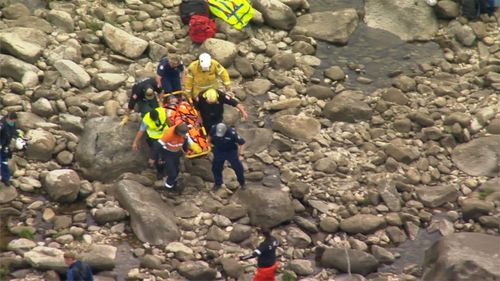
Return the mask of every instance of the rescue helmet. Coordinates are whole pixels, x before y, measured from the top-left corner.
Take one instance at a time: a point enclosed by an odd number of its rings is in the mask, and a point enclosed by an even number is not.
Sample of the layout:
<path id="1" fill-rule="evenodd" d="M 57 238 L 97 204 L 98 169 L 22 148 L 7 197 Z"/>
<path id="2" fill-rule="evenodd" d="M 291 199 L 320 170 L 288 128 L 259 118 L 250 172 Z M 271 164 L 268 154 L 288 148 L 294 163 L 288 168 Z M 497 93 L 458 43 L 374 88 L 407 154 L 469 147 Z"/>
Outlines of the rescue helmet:
<path id="1" fill-rule="evenodd" d="M 17 150 L 24 150 L 26 147 L 26 140 L 22 138 L 18 137 L 15 142 L 15 146 Z"/>
<path id="2" fill-rule="evenodd" d="M 178 135 L 183 135 L 187 134 L 188 130 L 188 127 L 186 123 L 182 122 L 175 126 L 174 132 Z"/>
<path id="3" fill-rule="evenodd" d="M 203 96 L 206 100 L 209 103 L 213 103 L 217 102 L 219 96 L 217 90 L 213 89 L 214 88 L 209 88 L 204 92 Z"/>
<path id="4" fill-rule="evenodd" d="M 227 125 L 223 123 L 218 123 L 215 128 L 215 133 L 217 137 L 222 137 L 226 134 L 227 130 Z"/>
<path id="5" fill-rule="evenodd" d="M 210 54 L 206 53 L 201 53 L 199 57 L 199 64 L 201 68 L 202 71 L 209 71 L 211 64 L 211 58 Z"/>
<path id="6" fill-rule="evenodd" d="M 150 86 L 148 86 L 145 90 L 145 97 L 147 100 L 151 100 L 155 98 L 155 96 L 153 88 Z"/>

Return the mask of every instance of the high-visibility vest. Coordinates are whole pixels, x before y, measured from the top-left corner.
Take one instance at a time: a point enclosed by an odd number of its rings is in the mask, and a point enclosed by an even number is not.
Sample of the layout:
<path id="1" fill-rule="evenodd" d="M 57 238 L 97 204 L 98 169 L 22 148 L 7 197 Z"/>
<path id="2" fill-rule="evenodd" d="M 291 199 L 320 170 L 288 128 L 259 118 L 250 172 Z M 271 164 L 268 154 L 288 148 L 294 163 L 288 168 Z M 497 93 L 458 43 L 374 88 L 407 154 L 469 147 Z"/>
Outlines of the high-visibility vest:
<path id="1" fill-rule="evenodd" d="M 235 28 L 239 30 L 246 26 L 253 16 L 254 11 L 252 7 L 247 0 L 208 0 L 209 6 L 211 13 L 220 18 Z"/>
<path id="2" fill-rule="evenodd" d="M 146 131 L 149 137 L 153 139 L 158 139 L 162 136 L 163 132 L 166 128 L 168 128 L 166 112 L 163 108 L 158 108 L 154 109 L 158 112 L 159 120 L 159 124 L 152 120 L 149 112 L 144 116 L 143 121 L 147 126 L 147 127 Z"/>
<path id="3" fill-rule="evenodd" d="M 161 137 L 159 141 L 163 145 L 165 149 L 172 152 L 176 152 L 181 150 L 184 143 L 186 139 L 184 136 L 177 135 L 175 132 L 175 127 L 178 125 L 175 125 L 166 130 Z"/>

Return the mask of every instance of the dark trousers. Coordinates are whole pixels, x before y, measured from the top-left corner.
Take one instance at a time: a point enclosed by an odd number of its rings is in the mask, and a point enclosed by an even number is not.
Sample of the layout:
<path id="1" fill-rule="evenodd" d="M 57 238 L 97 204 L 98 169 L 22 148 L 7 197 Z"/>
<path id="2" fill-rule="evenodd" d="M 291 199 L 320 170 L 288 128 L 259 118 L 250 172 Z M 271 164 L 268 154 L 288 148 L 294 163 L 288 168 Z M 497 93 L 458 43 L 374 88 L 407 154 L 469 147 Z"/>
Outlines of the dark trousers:
<path id="1" fill-rule="evenodd" d="M 214 156 L 212 163 L 212 170 L 215 182 L 215 185 L 222 185 L 222 173 L 225 161 L 227 160 L 230 164 L 232 169 L 235 171 L 238 181 L 241 185 L 245 185 L 244 171 L 243 166 L 241 162 L 238 157 L 238 150 L 224 151 L 220 151 L 214 150 L 213 154 Z"/>
<path id="2" fill-rule="evenodd" d="M 8 165 L 8 160 L 9 158 L 7 154 L 3 152 L 0 152 L 0 169 L 1 181 L 5 183 L 6 184 L 8 183 L 11 175 L 10 172 Z"/>
<path id="3" fill-rule="evenodd" d="M 163 150 L 160 157 L 158 161 L 162 164 L 161 166 L 165 169 L 166 175 L 167 176 L 166 183 L 167 185 L 173 187 L 175 186 L 180 169 L 180 160 L 182 153 L 180 152 L 173 152 L 163 149 Z"/>
<path id="4" fill-rule="evenodd" d="M 223 118 L 224 117 L 219 117 L 221 118 L 213 119 L 203 119 L 203 125 L 205 129 L 207 134 L 209 134 L 212 127 L 213 126 L 217 124 L 222 122 Z"/>
<path id="5" fill-rule="evenodd" d="M 164 93 L 171 93 L 175 91 L 178 91 L 182 89 L 180 79 L 179 77 L 162 77 L 161 80 L 161 84 L 163 92 Z"/>

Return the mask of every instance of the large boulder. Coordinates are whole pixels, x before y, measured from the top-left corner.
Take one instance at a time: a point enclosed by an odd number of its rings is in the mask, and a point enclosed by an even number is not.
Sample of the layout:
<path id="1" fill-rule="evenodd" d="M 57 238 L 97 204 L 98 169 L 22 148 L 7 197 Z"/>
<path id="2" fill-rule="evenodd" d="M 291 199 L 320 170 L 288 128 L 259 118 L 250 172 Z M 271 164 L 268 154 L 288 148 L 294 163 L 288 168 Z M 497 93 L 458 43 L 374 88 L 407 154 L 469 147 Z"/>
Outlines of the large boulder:
<path id="1" fill-rule="evenodd" d="M 17 190 L 15 187 L 11 186 L 6 186 L 2 181 L 0 184 L 0 204 L 3 204 L 8 203 L 12 201 L 17 198 L 18 194 Z"/>
<path id="2" fill-rule="evenodd" d="M 258 78 L 251 81 L 247 82 L 244 84 L 244 88 L 247 93 L 253 96 L 260 96 L 265 94 L 272 88 L 273 84 L 269 80 L 265 79 Z"/>
<path id="3" fill-rule="evenodd" d="M 279 0 L 253 0 L 253 7 L 261 13 L 263 17 L 266 24 L 277 29 L 290 30 L 293 28 L 297 20 L 295 14 L 292 9 L 288 6 L 284 4 Z"/>
<path id="4" fill-rule="evenodd" d="M 128 180 L 123 180 L 116 183 L 117 193 L 117 199 L 122 207 L 126 209 L 130 215 L 132 229 L 139 240 L 143 242 L 147 242 L 153 245 L 162 245 L 179 239 L 180 233 L 176 223 L 176 219 L 173 214 L 173 207 L 163 201 L 157 192 L 142 185 L 136 182 Z"/>
<path id="5" fill-rule="evenodd" d="M 61 169 L 57 170 L 53 170 L 47 173 L 43 179 L 43 185 L 45 189 L 49 195 L 54 201 L 63 202 L 69 203 L 75 201 L 77 197 L 80 189 L 80 179 L 77 173 L 70 169 Z"/>
<path id="6" fill-rule="evenodd" d="M 32 267 L 43 270 L 55 270 L 59 272 L 64 272 L 67 267 L 64 262 L 63 255 L 63 251 L 58 249 L 42 246 L 38 246 L 24 254 L 24 258 Z"/>
<path id="7" fill-rule="evenodd" d="M 442 238 L 426 251 L 423 268 L 423 281 L 446 280 L 460 281 L 473 280 L 500 280 L 499 253 L 500 237 L 496 236 L 477 233 L 456 233 Z"/>
<path id="8" fill-rule="evenodd" d="M 41 46 L 24 40 L 18 34 L 14 33 L 0 33 L 0 49 L 18 58 L 28 62 L 32 63 L 36 62 L 41 55 L 43 50 Z"/>
<path id="9" fill-rule="evenodd" d="M 371 119 L 372 114 L 372 110 L 368 104 L 363 101 L 364 96 L 360 93 L 349 91 L 344 91 L 333 98 L 331 101 L 327 102 L 323 110 L 323 115 L 332 121 L 340 121 L 354 123 L 360 121 L 366 121 Z"/>
<path id="10" fill-rule="evenodd" d="M 68 80 L 68 82 L 74 86 L 79 88 L 83 88 L 89 85 L 91 78 L 89 74 L 85 70 L 83 67 L 70 60 L 61 59 L 54 63 L 54 67 L 58 70 L 62 77 Z"/>
<path id="11" fill-rule="evenodd" d="M 20 3 L 14 3 L 9 5 L 1 10 L 3 18 L 11 20 L 16 19 L 30 14 L 30 11 L 24 4 Z M 3 0 L 3 4 L 8 4 L 9 2 L 5 3 Z"/>
<path id="12" fill-rule="evenodd" d="M 394 1 L 392 0 L 365 0 L 365 21 L 369 27 L 385 30 L 396 35 L 405 41 L 424 41 L 432 39 L 435 34 L 438 30 L 438 23 L 432 8 L 423 1 L 405 0 Z"/>
<path id="13" fill-rule="evenodd" d="M 247 208 L 251 224 L 256 226 L 265 227 L 274 227 L 284 222 L 292 220 L 295 214 L 292 202 L 288 193 L 282 191 L 278 189 L 267 188 L 260 186 L 250 186 L 243 190 L 240 191 L 236 194 L 234 199 Z"/>
<path id="14" fill-rule="evenodd" d="M 348 272 L 348 260 L 349 258 L 350 272 L 355 273 L 366 275 L 377 270 L 378 262 L 376 258 L 372 255 L 362 251 L 358 250 L 347 249 L 347 250 L 340 248 L 328 248 L 324 250 L 321 256 L 320 263 L 321 267 L 332 268 L 336 268 L 344 272 Z M 348 255 L 346 257 L 346 250 Z"/>
<path id="15" fill-rule="evenodd" d="M 286 115 L 283 115 L 272 118 L 272 129 L 281 133 L 291 138 L 303 141 L 309 141 L 313 139 L 316 135 L 320 133 L 321 125 L 317 119 L 310 117 L 306 116 Z"/>
<path id="16" fill-rule="evenodd" d="M 369 214 L 358 214 L 343 220 L 340 224 L 340 229 L 346 232 L 351 234 L 355 234 L 359 233 L 366 234 L 371 233 L 380 228 L 386 225 L 385 218 Z"/>
<path id="17" fill-rule="evenodd" d="M 220 39 L 213 38 L 209 38 L 203 42 L 201 48 L 211 54 L 211 56 L 225 67 L 228 67 L 232 65 L 237 55 L 237 49 L 235 44 L 231 42 Z"/>
<path id="18" fill-rule="evenodd" d="M 352 9 L 344 9 L 346 10 L 309 13 L 301 16 L 297 19 L 297 23 L 294 29 L 297 32 L 313 38 L 335 44 L 346 45 L 350 36 L 357 27 L 359 19 L 356 10 Z"/>
<path id="19" fill-rule="evenodd" d="M 117 255 L 117 248 L 113 246 L 109 245 L 97 244 L 92 244 L 86 252 L 80 255 L 78 258 L 90 265 L 92 269 L 101 271 L 102 270 L 111 270 L 115 267 Z"/>
<path id="20" fill-rule="evenodd" d="M 0 54 L 0 77 L 7 77 L 12 78 L 17 81 L 21 82 L 28 78 L 26 77 L 34 74 L 36 75 L 40 70 L 35 66 L 9 55 Z"/>
<path id="21" fill-rule="evenodd" d="M 272 136 L 272 131 L 268 129 L 264 128 L 250 128 L 248 129 L 238 129 L 237 131 L 240 136 L 246 141 L 245 146 L 245 152 L 252 155 L 261 152 L 269 147 L 273 139 Z"/>
<path id="22" fill-rule="evenodd" d="M 91 119 L 86 122 L 84 130 L 77 147 L 75 155 L 75 159 L 78 167 L 86 178 L 94 180 L 108 181 L 112 181 L 125 172 L 140 172 L 147 168 L 147 157 L 148 153 L 145 149 L 146 143 L 140 143 L 141 150 L 137 152 L 131 151 L 131 146 L 133 139 L 138 127 L 138 124 L 130 122 L 123 127 L 119 128 L 117 120 L 110 117 L 99 117 Z"/>
<path id="23" fill-rule="evenodd" d="M 148 46 L 148 42 L 132 35 L 127 32 L 112 25 L 107 23 L 105 23 L 102 30 L 104 39 L 106 43 L 112 50 L 125 56 L 129 58 L 133 59 L 137 58 L 142 55 Z"/>
<path id="24" fill-rule="evenodd" d="M 53 28 L 51 24 L 49 22 L 42 18 L 35 16 L 23 16 L 9 23 L 8 22 L 8 26 L 29 28 L 38 30 L 47 34 L 49 34 L 53 32 Z"/>
<path id="25" fill-rule="evenodd" d="M 448 202 L 453 202 L 457 199 L 459 194 L 457 186 L 451 185 L 443 185 L 441 186 L 430 186 L 415 188 L 418 198 L 426 207 L 435 208 L 440 206 Z"/>
<path id="26" fill-rule="evenodd" d="M 49 132 L 42 129 L 37 129 L 35 130 L 29 130 L 27 134 L 26 133 L 27 145 L 26 158 L 32 160 L 47 161 L 51 159 L 53 151 L 56 145 L 56 140 L 53 134 Z"/>
<path id="27" fill-rule="evenodd" d="M 124 84 L 127 79 L 127 75 L 122 74 L 118 73 L 100 73 L 95 75 L 93 79 L 94 79 L 93 82 L 96 88 L 101 91 L 108 90 L 115 90 L 117 89 Z"/>
<path id="28" fill-rule="evenodd" d="M 456 146 L 452 152 L 452 160 L 457 167 L 464 172 L 472 176 L 488 176 L 492 177 L 500 175 L 500 169 L 497 169 L 500 163 L 497 156 L 500 152 L 500 136 L 489 136 L 475 139 L 467 143 Z"/>

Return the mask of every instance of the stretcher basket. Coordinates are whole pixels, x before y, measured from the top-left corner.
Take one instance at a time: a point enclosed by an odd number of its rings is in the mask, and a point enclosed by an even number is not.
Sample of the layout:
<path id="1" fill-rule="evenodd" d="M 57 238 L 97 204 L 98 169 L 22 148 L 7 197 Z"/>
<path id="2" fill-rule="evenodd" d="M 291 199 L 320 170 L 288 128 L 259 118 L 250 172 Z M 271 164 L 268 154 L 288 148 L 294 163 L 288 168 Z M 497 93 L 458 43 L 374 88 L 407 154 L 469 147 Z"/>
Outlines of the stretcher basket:
<path id="1" fill-rule="evenodd" d="M 169 120 L 169 124 L 177 124 L 184 121 L 188 126 L 188 134 L 194 142 L 200 146 L 202 152 L 196 152 L 189 148 L 185 155 L 188 158 L 196 158 L 207 154 L 211 152 L 211 146 L 208 140 L 208 135 L 203 125 L 201 117 L 197 110 L 195 108 L 191 99 L 185 96 L 183 91 L 175 91 L 175 92 L 163 94 L 160 98 L 160 103 L 163 108 L 170 110 L 167 116 Z M 169 96 L 177 96 L 178 102 L 174 104 L 168 103 L 166 102 Z"/>

